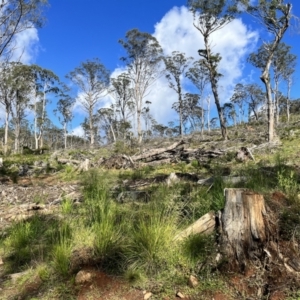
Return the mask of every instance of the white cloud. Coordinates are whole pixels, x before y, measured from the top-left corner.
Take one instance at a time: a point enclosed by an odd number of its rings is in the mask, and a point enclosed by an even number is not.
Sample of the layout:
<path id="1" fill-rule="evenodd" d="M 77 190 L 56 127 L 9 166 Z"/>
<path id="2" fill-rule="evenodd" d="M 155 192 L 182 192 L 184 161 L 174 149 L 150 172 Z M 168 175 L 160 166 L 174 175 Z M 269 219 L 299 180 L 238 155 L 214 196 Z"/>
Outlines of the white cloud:
<path id="1" fill-rule="evenodd" d="M 39 42 L 38 31 L 37 29 L 33 27 L 23 31 L 15 35 L 13 44 L 12 45 L 13 49 L 12 54 L 11 61 L 20 61 L 25 64 L 29 64 L 35 61 L 36 58 L 38 53 L 38 44 Z"/>
<path id="2" fill-rule="evenodd" d="M 78 136 L 80 137 L 84 137 L 84 131 L 82 127 L 83 126 L 79 126 L 75 128 L 69 133 L 72 135 Z"/>
<path id="3" fill-rule="evenodd" d="M 239 19 L 235 19 L 229 24 L 212 35 L 211 42 L 212 49 L 214 53 L 220 53 L 222 60 L 218 69 L 223 75 L 219 82 L 219 87 L 220 97 L 223 103 L 228 100 L 237 81 L 242 75 L 245 57 L 247 53 L 251 52 L 256 44 L 258 37 L 257 32 L 249 30 L 245 24 Z M 183 6 L 179 8 L 175 7 L 169 11 L 155 27 L 155 31 L 153 35 L 156 37 L 163 49 L 165 54 L 169 55 L 174 51 L 184 52 L 187 56 L 191 56 L 199 60 L 198 50 L 204 48 L 203 38 L 200 33 L 193 25 L 193 17 L 186 7 Z M 173 103 L 178 100 L 175 92 L 169 88 L 165 78 L 160 78 L 153 87 L 151 94 L 146 98 L 152 102 L 151 111 L 158 122 L 166 124 L 170 119 L 176 116 L 174 112 L 171 108 Z"/>

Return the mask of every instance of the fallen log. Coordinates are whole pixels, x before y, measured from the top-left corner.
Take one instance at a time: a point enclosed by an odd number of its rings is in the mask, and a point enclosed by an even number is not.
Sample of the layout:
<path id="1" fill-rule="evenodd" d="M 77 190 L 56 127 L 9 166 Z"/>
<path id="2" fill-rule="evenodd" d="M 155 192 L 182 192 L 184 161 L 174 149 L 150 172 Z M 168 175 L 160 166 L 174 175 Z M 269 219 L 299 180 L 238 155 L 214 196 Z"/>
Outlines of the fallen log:
<path id="1" fill-rule="evenodd" d="M 180 142 L 177 142 L 173 144 L 168 147 L 164 148 L 159 148 L 148 151 L 142 154 L 133 156 L 132 159 L 133 161 L 137 161 L 148 158 L 149 157 L 153 156 L 158 155 L 167 151 L 168 151 L 172 150 L 181 145 L 185 143 L 182 139 Z"/>
<path id="2" fill-rule="evenodd" d="M 180 241 L 188 237 L 189 236 L 197 234 L 209 234 L 213 232 L 215 228 L 216 223 L 215 218 L 215 213 L 212 211 L 203 216 L 187 228 L 180 233 L 175 236 L 174 240 L 176 241 Z"/>
<path id="3" fill-rule="evenodd" d="M 71 163 L 72 164 L 78 165 L 82 163 L 82 161 L 78 160 L 69 159 L 61 158 L 57 158 L 57 162 L 63 164 Z"/>
<path id="4" fill-rule="evenodd" d="M 168 159 L 156 160 L 149 162 L 145 163 L 143 162 L 139 163 L 140 168 L 141 167 L 146 166 L 152 166 L 150 167 L 158 166 L 163 164 L 167 164 L 171 163 L 171 159 L 170 158 L 166 158 Z"/>

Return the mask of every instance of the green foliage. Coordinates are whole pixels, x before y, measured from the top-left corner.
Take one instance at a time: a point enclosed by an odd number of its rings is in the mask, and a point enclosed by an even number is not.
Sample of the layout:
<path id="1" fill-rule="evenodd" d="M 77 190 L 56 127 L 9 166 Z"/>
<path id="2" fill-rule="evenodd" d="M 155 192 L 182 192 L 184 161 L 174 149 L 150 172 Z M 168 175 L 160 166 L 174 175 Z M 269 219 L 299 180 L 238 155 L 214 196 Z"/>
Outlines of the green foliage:
<path id="1" fill-rule="evenodd" d="M 282 171 L 277 171 L 277 175 L 278 187 L 287 194 L 293 196 L 295 196 L 296 195 L 298 190 L 299 190 L 299 186 L 296 180 L 295 174 L 294 171 L 290 170 L 280 170 Z"/>
<path id="2" fill-rule="evenodd" d="M 182 251 L 184 255 L 188 260 L 194 264 L 198 264 L 206 261 L 209 256 L 211 256 L 214 251 L 215 247 L 215 238 L 212 234 L 211 236 L 207 235 L 207 236 L 203 235 L 195 234 L 197 235 L 192 235 L 183 241 L 182 247 Z"/>
<path id="3" fill-rule="evenodd" d="M 71 181 L 76 179 L 78 175 L 78 173 L 77 173 L 75 168 L 74 167 L 70 165 L 66 165 L 63 170 L 63 171 L 60 175 L 61 179 L 65 181 Z"/>
<path id="4" fill-rule="evenodd" d="M 59 273 L 59 274 L 63 276 L 67 276 L 69 271 L 69 267 L 70 259 L 71 252 L 72 230 L 69 224 L 65 223 L 61 224 L 53 233 L 52 238 L 53 249 L 52 252 L 52 265 L 55 271 Z"/>
<path id="5" fill-rule="evenodd" d="M 174 256 L 173 250 L 175 250 L 173 243 L 175 228 L 174 212 L 169 210 L 162 210 L 160 206 L 153 205 L 149 211 L 149 214 L 140 216 L 135 223 L 128 237 L 128 244 L 125 249 L 126 261 L 129 270 L 143 270 L 148 276 L 156 274 L 169 267 Z"/>
<path id="6" fill-rule="evenodd" d="M 114 152 L 117 154 L 122 154 L 133 155 L 136 151 L 136 149 L 131 149 L 133 148 L 124 141 L 122 141 L 118 140 L 114 145 Z"/>
<path id="7" fill-rule="evenodd" d="M 68 198 L 64 198 L 61 204 L 61 210 L 63 214 L 70 214 L 73 208 L 73 202 L 72 200 Z"/>
<path id="8" fill-rule="evenodd" d="M 284 209 L 282 213 L 281 212 L 279 221 L 280 231 L 280 235 L 286 240 L 293 240 L 297 242 L 298 244 L 300 241 L 300 209 L 299 204 L 295 204 L 290 207 Z"/>
<path id="9" fill-rule="evenodd" d="M 36 233 L 37 228 L 32 223 L 26 222 L 20 222 L 15 225 L 11 230 L 9 237 L 6 239 L 5 244 L 7 248 L 11 250 L 11 254 L 14 260 L 17 265 L 22 264 L 28 262 L 31 258 L 31 242 Z"/>
<path id="10" fill-rule="evenodd" d="M 64 277 L 68 276 L 69 272 L 69 268 L 71 251 L 71 246 L 69 241 L 65 239 L 62 239 L 58 244 L 54 246 L 52 253 L 53 260 L 52 264 L 54 269 L 56 272 Z"/>

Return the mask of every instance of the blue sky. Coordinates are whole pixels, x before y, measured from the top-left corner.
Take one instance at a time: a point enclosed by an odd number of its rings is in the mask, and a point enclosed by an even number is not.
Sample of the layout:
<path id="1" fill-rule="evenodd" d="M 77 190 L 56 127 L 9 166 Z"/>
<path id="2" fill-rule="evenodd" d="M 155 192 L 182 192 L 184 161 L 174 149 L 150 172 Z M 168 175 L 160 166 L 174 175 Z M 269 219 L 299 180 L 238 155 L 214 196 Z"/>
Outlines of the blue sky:
<path id="1" fill-rule="evenodd" d="M 45 13 L 47 21 L 43 28 L 23 36 L 23 45 L 27 46 L 24 56 L 24 61 L 28 63 L 35 63 L 54 72 L 63 80 L 65 75 L 76 67 L 83 61 L 98 57 L 114 76 L 124 70 L 120 58 L 124 53 L 122 47 L 117 41 L 124 37 L 127 31 L 134 28 L 151 33 L 158 39 L 164 51 L 168 56 L 173 51 L 178 50 L 198 60 L 197 50 L 201 48 L 202 40 L 200 33 L 192 26 L 192 17 L 186 8 L 186 0 L 154 0 L 150 1 L 132 0 L 112 0 L 108 1 L 96 0 L 49 0 L 50 6 Z M 246 61 L 248 54 L 256 49 L 267 36 L 264 29 L 248 16 L 242 18 L 234 21 L 215 34 L 212 41 L 213 50 L 220 53 L 223 58 L 220 68 L 223 78 L 220 82 L 220 92 L 222 101 L 225 102 L 229 100 L 236 82 L 259 82 L 260 72 L 247 65 Z M 177 117 L 171 106 L 177 99 L 176 94 L 169 88 L 165 79 L 161 78 L 154 87 L 149 97 L 152 102 L 151 110 L 155 118 L 161 123 L 165 124 Z M 284 41 L 292 46 L 292 52 L 297 55 L 300 50 L 299 43 L 300 37 L 293 29 L 286 34 Z M 85 115 L 77 104 L 75 111 L 75 116 L 72 127 L 78 131 L 78 126 L 83 120 Z M 300 1 L 292 1 L 294 14 L 300 16 Z M 294 84 L 292 92 L 292 97 L 300 98 L 298 84 Z M 100 105 L 109 105 L 111 99 L 107 98 L 102 101 Z M 295 75 L 295 81 L 299 80 L 299 71 Z M 212 102 L 212 117 L 215 113 L 214 106 Z M 184 83 L 187 91 L 189 85 L 185 80 Z"/>

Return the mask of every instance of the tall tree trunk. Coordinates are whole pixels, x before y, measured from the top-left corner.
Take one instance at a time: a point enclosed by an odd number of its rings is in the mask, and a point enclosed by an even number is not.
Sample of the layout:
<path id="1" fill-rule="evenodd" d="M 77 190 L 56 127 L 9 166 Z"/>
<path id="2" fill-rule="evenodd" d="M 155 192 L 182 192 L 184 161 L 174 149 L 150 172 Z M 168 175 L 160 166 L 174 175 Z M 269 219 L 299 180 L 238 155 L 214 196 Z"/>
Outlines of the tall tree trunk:
<path id="1" fill-rule="evenodd" d="M 272 97 L 271 86 L 269 76 L 269 67 L 266 67 L 265 71 L 264 72 L 261 77 L 261 79 L 265 85 L 267 97 L 267 109 L 268 129 L 268 141 L 271 142 L 274 140 L 275 133 L 274 124 L 274 116 L 273 101 Z M 271 58 L 269 63 L 270 65 L 271 63 Z"/>
<path id="2" fill-rule="evenodd" d="M 216 105 L 219 118 L 220 126 L 223 139 L 226 140 L 228 139 L 226 125 L 223 110 L 220 104 L 218 90 L 217 71 L 215 70 L 215 66 L 210 54 L 211 52 L 209 44 L 208 37 L 204 35 L 204 40 L 206 51 L 207 58 L 205 59 L 207 60 L 209 73 L 212 92 L 214 96 L 215 102 Z"/>
<path id="3" fill-rule="evenodd" d="M 287 123 L 291 122 L 290 121 L 290 94 L 292 82 L 292 80 L 290 76 L 288 79 L 287 97 L 286 103 L 287 107 L 286 109 L 287 111 Z"/>
<path id="4" fill-rule="evenodd" d="M 181 138 L 183 135 L 183 125 L 182 110 L 182 101 L 181 92 L 179 95 L 179 110 L 180 124 L 180 128 L 179 129 Z"/>
<path id="5" fill-rule="evenodd" d="M 110 128 L 113 138 L 114 144 L 116 141 L 116 137 L 112 124 L 112 122 L 110 122 Z"/>
<path id="6" fill-rule="evenodd" d="M 90 137 L 90 147 L 93 148 L 94 146 L 95 141 L 94 137 L 93 120 L 93 111 L 92 106 L 89 110 L 89 121 Z"/>
<path id="7" fill-rule="evenodd" d="M 279 123 L 279 99 L 278 90 L 279 84 L 279 80 L 276 75 L 275 80 L 275 94 L 274 92 L 275 96 L 275 121 L 276 127 Z"/>
<path id="8" fill-rule="evenodd" d="M 202 99 L 201 104 L 202 108 L 201 106 L 201 137 L 203 140 L 204 136 L 204 121 L 205 123 L 204 116 L 204 98 L 201 94 Z"/>
<path id="9" fill-rule="evenodd" d="M 137 125 L 138 141 L 139 145 L 142 141 L 142 137 L 143 139 L 142 134 L 141 119 L 141 109 L 138 109 L 137 112 Z"/>
<path id="10" fill-rule="evenodd" d="M 210 94 L 207 99 L 207 124 L 208 132 L 210 132 Z"/>
<path id="11" fill-rule="evenodd" d="M 67 149 L 67 124 L 68 123 L 64 122 L 64 148 Z"/>
<path id="12" fill-rule="evenodd" d="M 20 147 L 20 125 L 19 121 L 16 120 L 15 129 L 15 153 L 19 153 Z"/>
<path id="13" fill-rule="evenodd" d="M 9 112 L 10 111 L 6 110 L 5 115 L 5 125 L 4 142 L 4 154 L 7 155 L 8 149 L 8 137 L 9 121 Z"/>

